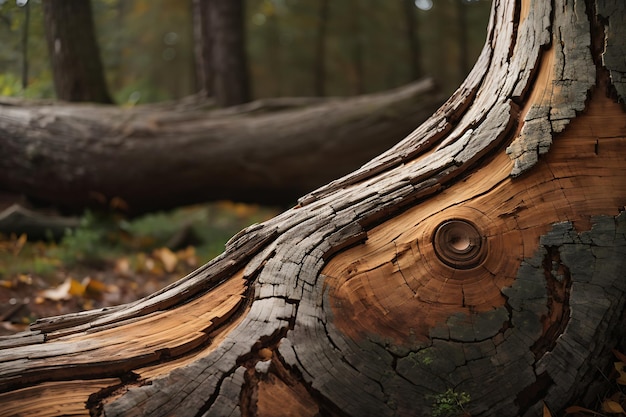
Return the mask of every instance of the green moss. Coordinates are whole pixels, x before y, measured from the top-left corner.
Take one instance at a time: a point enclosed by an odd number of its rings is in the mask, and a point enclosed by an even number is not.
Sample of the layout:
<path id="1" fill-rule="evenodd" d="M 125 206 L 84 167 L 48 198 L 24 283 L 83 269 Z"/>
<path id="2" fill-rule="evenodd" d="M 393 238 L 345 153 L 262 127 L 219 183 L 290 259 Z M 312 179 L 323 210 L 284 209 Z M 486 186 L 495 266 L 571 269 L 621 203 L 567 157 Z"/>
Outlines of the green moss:
<path id="1" fill-rule="evenodd" d="M 434 396 L 432 407 L 432 417 L 458 417 L 464 415 L 468 415 L 464 408 L 464 406 L 470 402 L 470 395 L 464 392 L 457 392 L 450 388 L 443 393 Z"/>

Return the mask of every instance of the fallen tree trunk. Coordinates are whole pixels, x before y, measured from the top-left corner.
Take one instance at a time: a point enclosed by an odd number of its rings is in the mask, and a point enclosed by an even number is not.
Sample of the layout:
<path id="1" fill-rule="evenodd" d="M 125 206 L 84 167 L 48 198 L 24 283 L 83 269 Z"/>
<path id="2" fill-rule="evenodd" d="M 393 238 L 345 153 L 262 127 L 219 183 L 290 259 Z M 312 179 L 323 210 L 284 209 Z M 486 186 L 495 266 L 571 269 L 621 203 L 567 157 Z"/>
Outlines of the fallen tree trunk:
<path id="1" fill-rule="evenodd" d="M 206 111 L 185 107 L 181 110 L 161 105 L 129 109 L 107 106 L 58 104 L 16 105 L 5 99 L 0 108 L 0 188 L 19 192 L 40 201 L 71 209 L 113 205 L 135 214 L 189 204 L 223 199 L 270 204 L 293 204 L 299 196 L 357 168 L 369 159 L 392 146 L 429 116 L 443 102 L 431 79 L 387 92 L 345 99 L 282 99 L 253 103 L 226 110 Z"/>
<path id="2" fill-rule="evenodd" d="M 95 415 L 264 416 L 424 416 L 428 415 L 537 416 L 545 406 L 554 413 L 570 404 L 586 405 L 595 399 L 605 371 L 612 365 L 611 349 L 625 342 L 626 258 L 626 117 L 621 103 L 626 95 L 619 74 L 626 72 L 622 62 L 626 11 L 624 3 L 607 1 L 556 2 L 494 2 L 487 44 L 471 75 L 453 97 L 421 127 L 394 148 L 354 172 L 300 199 L 299 205 L 265 223 L 248 228 L 231 239 L 223 254 L 187 277 L 149 297 L 128 305 L 39 320 L 29 332 L 0 340 L 0 403 L 5 414 L 90 412 Z"/>

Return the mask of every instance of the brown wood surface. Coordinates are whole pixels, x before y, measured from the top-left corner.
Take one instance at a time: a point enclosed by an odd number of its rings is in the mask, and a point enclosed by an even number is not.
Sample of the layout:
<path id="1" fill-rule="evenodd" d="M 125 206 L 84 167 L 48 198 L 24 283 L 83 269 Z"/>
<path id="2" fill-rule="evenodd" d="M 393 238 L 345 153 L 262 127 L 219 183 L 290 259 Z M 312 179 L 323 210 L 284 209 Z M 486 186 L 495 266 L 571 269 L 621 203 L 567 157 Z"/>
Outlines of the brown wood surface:
<path id="1" fill-rule="evenodd" d="M 495 2 L 486 47 L 464 85 L 427 121 L 395 147 L 353 172 L 301 198 L 297 206 L 268 221 L 245 229 L 228 242 L 224 253 L 197 271 L 153 295 L 129 305 L 40 320 L 26 333 L 0 340 L 0 387 L 7 410 L 16 410 L 27 397 L 45 395 L 51 404 L 61 405 L 61 397 L 45 390 L 53 385 L 69 391 L 71 381 L 88 379 L 95 385 L 73 398 L 71 407 L 85 406 L 95 415 L 260 416 L 305 415 L 344 416 L 425 416 L 437 411 L 436 397 L 453 391 L 470 399 L 462 411 L 474 416 L 536 416 L 547 406 L 554 413 L 573 403 L 588 405 L 597 397 L 606 370 L 612 366 L 611 348 L 625 345 L 626 259 L 626 115 L 615 79 L 620 65 L 604 64 L 626 40 L 615 41 L 615 22 L 624 22 L 625 3 L 600 1 L 556 2 Z M 474 225 L 453 239 L 439 239 L 438 226 L 454 219 Z M 477 255 L 459 262 L 446 257 L 476 247 Z"/>

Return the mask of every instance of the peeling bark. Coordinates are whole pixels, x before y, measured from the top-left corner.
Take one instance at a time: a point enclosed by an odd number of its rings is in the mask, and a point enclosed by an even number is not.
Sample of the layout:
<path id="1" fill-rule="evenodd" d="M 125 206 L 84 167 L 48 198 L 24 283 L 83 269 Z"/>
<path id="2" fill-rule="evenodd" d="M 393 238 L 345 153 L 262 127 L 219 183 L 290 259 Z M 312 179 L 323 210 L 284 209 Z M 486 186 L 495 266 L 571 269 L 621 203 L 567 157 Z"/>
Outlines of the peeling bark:
<path id="1" fill-rule="evenodd" d="M 576 401 L 587 406 L 598 390 L 599 371 L 611 366 L 610 349 L 625 341 L 626 263 L 626 115 L 615 99 L 611 75 L 598 55 L 596 15 L 608 3 L 557 1 L 551 13 L 544 2 L 494 2 L 486 48 L 465 83 L 433 116 L 398 145 L 357 170 L 301 198 L 299 205 L 271 220 L 242 231 L 230 240 L 223 254 L 190 275 L 151 296 L 127 305 L 37 321 L 29 332 L 0 340 L 0 400 L 14 409 L 25 405 L 17 399 L 44 395 L 52 405 L 60 401 L 50 387 L 67 392 L 77 378 L 89 380 L 75 395 L 83 400 L 92 391 L 90 411 L 104 415 L 283 416 L 285 403 L 303 415 L 358 416 L 430 415 L 437 409 L 437 398 L 454 395 L 464 399 L 463 409 L 473 416 L 536 416 L 546 404 L 554 413 Z M 546 128 L 537 145 L 529 127 L 536 119 Z M 534 152 L 536 158 L 517 162 Z"/>

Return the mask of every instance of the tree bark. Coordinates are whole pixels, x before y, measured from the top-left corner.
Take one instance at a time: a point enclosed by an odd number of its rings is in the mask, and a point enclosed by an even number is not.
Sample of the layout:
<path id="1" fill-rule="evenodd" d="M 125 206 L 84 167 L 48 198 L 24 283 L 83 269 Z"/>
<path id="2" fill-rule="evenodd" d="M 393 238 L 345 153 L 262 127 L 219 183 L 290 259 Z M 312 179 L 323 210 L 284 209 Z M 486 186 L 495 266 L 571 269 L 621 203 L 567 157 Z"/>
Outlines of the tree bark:
<path id="1" fill-rule="evenodd" d="M 326 70 L 326 49 L 327 29 L 329 17 L 329 0 L 321 0 L 319 6 L 317 21 L 316 40 L 315 45 L 314 80 L 314 89 L 315 95 L 321 97 L 325 96 Z"/>
<path id="2" fill-rule="evenodd" d="M 150 105 L 131 109 L 105 106 L 65 105 L 13 105 L 7 98 L 0 106 L 0 159 L 0 189 L 11 190 L 29 196 L 35 201 L 52 204 L 69 211 L 79 211 L 87 207 L 106 208 L 114 205 L 132 215 L 200 202 L 225 199 L 279 205 L 295 204 L 298 197 L 358 167 L 374 156 L 393 145 L 431 114 L 443 100 L 430 79 L 384 93 L 344 99 L 278 99 L 261 101 L 226 110 L 202 111 L 206 101 L 192 102 L 182 110 L 165 105 Z"/>
<path id="3" fill-rule="evenodd" d="M 194 53 L 197 89 L 202 95 L 211 96 L 213 91 L 213 82 L 211 58 L 211 32 L 209 24 L 209 12 L 207 0 L 192 0 L 193 23 L 194 43 Z"/>
<path id="4" fill-rule="evenodd" d="M 113 103 L 107 88 L 95 33 L 90 0 L 58 0 L 56 1 L 46 1 L 42 3 L 44 14 L 44 23 L 56 94 L 60 100 L 76 102 L 82 102 Z"/>
<path id="5" fill-rule="evenodd" d="M 409 57 L 410 71 L 411 80 L 416 80 L 423 76 L 422 73 L 422 56 L 418 33 L 418 23 L 416 13 L 415 0 L 402 0 L 403 8 L 403 12 L 405 19 L 405 30 L 408 53 Z"/>
<path id="6" fill-rule="evenodd" d="M 458 36 L 459 58 L 458 65 L 463 75 L 467 74 L 471 67 L 471 63 L 469 57 L 468 27 L 467 4 L 465 0 L 456 0 L 457 10 L 457 26 Z"/>
<path id="7" fill-rule="evenodd" d="M 352 90 L 354 94 L 363 94 L 366 90 L 364 56 L 364 38 L 361 21 L 363 12 L 361 1 L 357 0 L 352 0 L 350 4 L 352 11 L 348 24 L 352 33 L 349 48 L 354 77 L 353 78 L 353 88 Z"/>
<path id="8" fill-rule="evenodd" d="M 29 83 L 29 68 L 28 45 L 28 40 L 30 28 L 30 3 L 27 3 L 23 5 L 25 15 L 24 18 L 21 49 L 22 57 L 21 86 L 24 91 L 27 88 Z"/>
<path id="9" fill-rule="evenodd" d="M 250 100 L 250 83 L 247 65 L 244 29 L 244 0 L 207 0 L 207 5 L 209 17 L 209 26 L 211 41 L 211 65 L 213 81 L 213 94 L 218 105 L 224 107 L 245 103 Z"/>
<path id="10" fill-rule="evenodd" d="M 444 400 L 460 406 L 455 411 L 476 416 L 537 416 L 545 405 L 554 413 L 575 401 L 583 405 L 595 398 L 602 371 L 612 366 L 610 350 L 625 339 L 626 195 L 626 117 L 622 105 L 626 92 L 623 84 L 626 7 L 622 1 L 555 2 L 494 2 L 486 47 L 464 84 L 433 116 L 399 144 L 356 171 L 301 198 L 299 205 L 263 224 L 251 226 L 231 239 L 222 255 L 166 289 L 129 305 L 37 321 L 31 331 L 0 341 L 0 400 L 6 413 L 55 413 L 58 404 L 103 415 L 258 416 L 302 415 L 355 416 L 418 416 L 442 414 Z"/>

